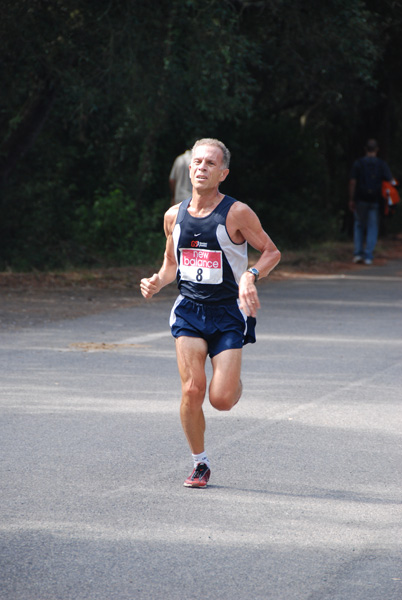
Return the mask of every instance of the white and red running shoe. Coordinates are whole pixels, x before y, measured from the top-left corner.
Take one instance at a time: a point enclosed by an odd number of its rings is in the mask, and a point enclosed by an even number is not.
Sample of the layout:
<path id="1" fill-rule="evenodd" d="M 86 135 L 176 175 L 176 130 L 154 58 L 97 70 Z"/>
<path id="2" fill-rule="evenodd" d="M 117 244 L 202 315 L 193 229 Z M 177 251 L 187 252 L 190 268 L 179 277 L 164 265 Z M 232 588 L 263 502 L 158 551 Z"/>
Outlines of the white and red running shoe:
<path id="1" fill-rule="evenodd" d="M 194 468 L 190 476 L 185 480 L 184 485 L 185 487 L 200 488 L 206 488 L 210 477 L 211 472 L 209 467 L 204 463 L 201 462 Z"/>

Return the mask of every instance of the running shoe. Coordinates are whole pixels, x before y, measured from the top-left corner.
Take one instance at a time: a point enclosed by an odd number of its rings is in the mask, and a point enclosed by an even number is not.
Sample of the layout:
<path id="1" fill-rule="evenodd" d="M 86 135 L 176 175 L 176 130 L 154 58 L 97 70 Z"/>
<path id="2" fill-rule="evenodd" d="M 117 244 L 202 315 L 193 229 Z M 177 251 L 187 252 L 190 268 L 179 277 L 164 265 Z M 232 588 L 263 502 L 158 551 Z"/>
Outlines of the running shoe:
<path id="1" fill-rule="evenodd" d="M 199 488 L 203 488 L 207 487 L 208 482 L 211 473 L 210 469 L 206 464 L 201 462 L 194 468 L 190 476 L 185 480 L 184 485 L 186 487 Z"/>

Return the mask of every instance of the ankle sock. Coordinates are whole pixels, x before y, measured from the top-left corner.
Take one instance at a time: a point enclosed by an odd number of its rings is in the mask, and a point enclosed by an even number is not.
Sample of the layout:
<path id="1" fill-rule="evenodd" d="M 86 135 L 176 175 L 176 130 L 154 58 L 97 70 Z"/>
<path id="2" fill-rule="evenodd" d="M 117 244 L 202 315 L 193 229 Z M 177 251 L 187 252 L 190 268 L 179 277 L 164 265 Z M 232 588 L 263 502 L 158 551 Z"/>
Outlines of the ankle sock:
<path id="1" fill-rule="evenodd" d="M 192 454 L 193 459 L 194 463 L 194 467 L 196 467 L 200 462 L 205 463 L 210 469 L 210 464 L 206 453 L 205 451 L 199 454 Z"/>

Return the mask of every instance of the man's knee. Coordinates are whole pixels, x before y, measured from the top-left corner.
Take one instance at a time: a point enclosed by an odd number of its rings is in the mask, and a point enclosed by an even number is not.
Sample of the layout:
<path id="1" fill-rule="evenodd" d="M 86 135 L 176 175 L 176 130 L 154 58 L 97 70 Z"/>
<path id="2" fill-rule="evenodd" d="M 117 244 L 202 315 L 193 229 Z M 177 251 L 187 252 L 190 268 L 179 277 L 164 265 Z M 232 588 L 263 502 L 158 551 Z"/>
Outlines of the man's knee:
<path id="1" fill-rule="evenodd" d="M 206 391 L 206 386 L 205 382 L 197 382 L 192 380 L 187 382 L 183 383 L 182 390 L 182 403 L 192 406 L 197 407 L 203 403 Z"/>
<path id="2" fill-rule="evenodd" d="M 242 390 L 242 384 L 240 380 L 238 386 L 235 391 L 229 389 L 221 390 L 218 393 L 210 388 L 209 393 L 209 399 L 212 406 L 216 409 L 220 411 L 229 411 L 236 405 L 239 400 L 241 396 Z"/>
<path id="3" fill-rule="evenodd" d="M 231 399 L 227 399 L 221 398 L 215 399 L 210 397 L 210 402 L 211 404 L 216 410 L 221 411 L 229 411 L 232 409 L 236 402 L 235 403 L 231 397 Z"/>

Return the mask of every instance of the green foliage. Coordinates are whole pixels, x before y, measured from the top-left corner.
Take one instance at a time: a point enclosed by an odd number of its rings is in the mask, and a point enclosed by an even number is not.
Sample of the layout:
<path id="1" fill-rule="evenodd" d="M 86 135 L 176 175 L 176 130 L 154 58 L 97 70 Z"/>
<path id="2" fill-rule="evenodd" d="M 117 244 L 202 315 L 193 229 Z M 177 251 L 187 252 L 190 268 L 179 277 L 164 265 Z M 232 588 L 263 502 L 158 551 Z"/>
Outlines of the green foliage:
<path id="1" fill-rule="evenodd" d="M 247 203 L 257 212 L 263 225 L 277 244 L 282 247 L 293 248 L 307 245 L 312 242 L 324 240 L 333 235 L 335 231 L 335 219 L 330 205 L 328 193 L 328 174 L 319 139 L 310 133 L 301 130 L 297 123 L 284 119 L 255 119 L 249 121 L 243 129 L 239 130 L 233 147 L 234 153 L 231 172 L 226 185 L 227 193 Z"/>
<path id="2" fill-rule="evenodd" d="M 142 214 L 138 212 L 132 199 L 121 188 L 113 188 L 107 194 L 97 191 L 95 195 L 95 200 L 92 207 L 80 206 L 76 211 L 76 234 L 77 242 L 87 248 L 90 254 L 95 254 L 105 261 L 111 261 L 116 264 L 131 264 L 152 263 L 163 255 L 164 236 L 161 232 L 161 221 L 160 214 L 143 212 Z"/>
<path id="3" fill-rule="evenodd" d="M 140 262 L 161 253 L 163 214 L 169 204 L 168 175 L 173 161 L 196 137 L 222 137 L 233 153 L 232 171 L 227 183 L 230 192 L 256 209 L 272 238 L 284 245 L 296 246 L 331 235 L 345 207 L 348 168 L 368 136 L 378 136 L 386 158 L 387 151 L 397 156 L 402 145 L 401 116 L 402 86 L 397 76 L 402 54 L 400 31 L 402 20 L 399 3 L 356 0 L 266 0 L 254 2 L 239 0 L 159 0 L 157 11 L 150 0 L 83 0 L 77 4 L 68 0 L 4 0 L 0 28 L 0 51 L 2 55 L 0 113 L 0 268 L 18 264 L 19 268 L 42 268 L 109 260 L 117 263 Z"/>

